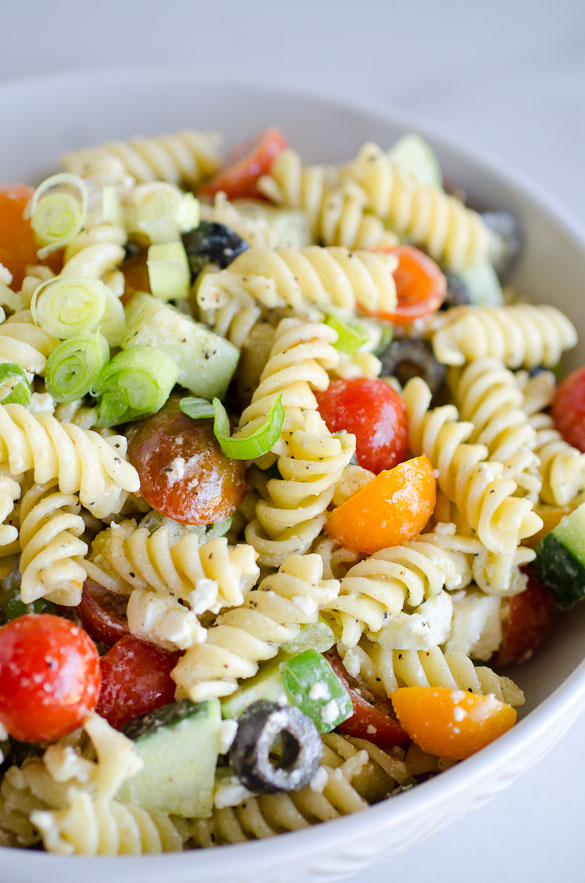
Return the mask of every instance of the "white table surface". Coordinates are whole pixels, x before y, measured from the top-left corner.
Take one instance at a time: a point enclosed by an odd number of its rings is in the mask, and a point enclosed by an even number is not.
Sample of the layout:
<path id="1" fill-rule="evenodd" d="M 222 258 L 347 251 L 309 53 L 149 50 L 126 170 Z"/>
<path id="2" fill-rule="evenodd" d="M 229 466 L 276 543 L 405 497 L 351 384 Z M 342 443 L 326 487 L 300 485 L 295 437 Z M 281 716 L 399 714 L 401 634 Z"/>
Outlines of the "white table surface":
<path id="1" fill-rule="evenodd" d="M 346 92 L 350 96 L 370 95 L 438 122 L 473 143 L 484 145 L 535 178 L 585 220 L 585 6 L 581 0 L 492 0 L 488 4 L 467 0 L 404 0 L 400 2 L 361 0 L 294 0 L 286 5 L 273 0 L 162 0 L 101 0 L 96 4 L 60 0 L 11 3 L 0 0 L 0 81 L 57 70 L 139 63 L 190 65 L 198 69 Z M 584 881 L 583 818 L 585 811 L 584 717 L 543 762 L 485 807 L 414 850 L 353 878 L 358 883 L 376 883 L 392 879 L 454 883 Z"/>

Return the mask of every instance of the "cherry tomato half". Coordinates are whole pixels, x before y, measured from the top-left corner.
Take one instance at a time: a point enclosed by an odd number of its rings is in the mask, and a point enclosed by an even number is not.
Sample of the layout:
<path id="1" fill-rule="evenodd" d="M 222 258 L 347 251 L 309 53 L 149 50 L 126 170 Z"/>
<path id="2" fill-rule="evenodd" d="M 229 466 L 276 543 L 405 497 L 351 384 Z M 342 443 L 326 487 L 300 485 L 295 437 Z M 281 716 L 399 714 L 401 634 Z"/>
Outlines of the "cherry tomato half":
<path id="1" fill-rule="evenodd" d="M 77 607 L 77 611 L 84 627 L 93 639 L 110 646 L 129 633 L 126 615 L 128 597 L 116 594 L 89 579 L 84 583 L 81 602 Z"/>
<path id="2" fill-rule="evenodd" d="M 141 483 L 141 495 L 155 510 L 179 522 L 189 524 L 202 524 L 216 522 L 231 515 L 241 504 L 246 490 L 246 473 L 243 461 L 230 459 L 223 454 L 213 433 L 213 421 L 209 419 L 192 420 L 181 412 L 177 399 L 171 399 L 162 411 L 134 426 L 129 433 L 128 458 L 138 471 Z"/>
<path id="3" fill-rule="evenodd" d="M 332 650 L 324 654 L 349 693 L 353 703 L 354 714 L 336 728 L 338 732 L 370 741 L 384 749 L 409 742 L 409 736 L 396 719 L 392 703 L 387 699 L 373 693 L 364 681 L 349 675 L 336 651 Z"/>
<path id="4" fill-rule="evenodd" d="M 559 385 L 552 404 L 551 412 L 556 427 L 566 442 L 585 453 L 585 366 L 568 375 Z"/>
<path id="5" fill-rule="evenodd" d="M 19 183 L 0 188 L 0 261 L 13 275 L 12 287 L 19 289 L 25 274 L 25 270 L 28 265 L 39 263 L 37 252 L 39 248 L 29 219 L 24 217 L 25 210 L 35 190 Z M 59 251 L 49 256 L 45 262 L 55 273 L 59 270 L 62 260 L 62 255 Z"/>
<path id="6" fill-rule="evenodd" d="M 144 714 L 174 701 L 175 685 L 170 676 L 181 654 L 167 651 L 152 644 L 140 640 L 132 636 L 126 636 L 117 642 L 101 659 L 102 688 L 97 710 L 114 727 L 119 729 L 133 717 Z"/>
<path id="7" fill-rule="evenodd" d="M 375 379 L 356 378 L 351 380 L 334 380 L 325 391 L 316 393 L 319 410 L 331 433 L 345 429 L 356 436 L 356 457 L 359 465 L 376 473 L 392 468 L 405 459 L 408 445 L 408 428 L 406 408 L 403 398 L 383 380 Z"/>
<path id="8" fill-rule="evenodd" d="M 386 247 L 376 250 L 396 255 L 398 259 L 398 266 L 393 275 L 396 287 L 397 299 L 397 307 L 393 313 L 375 313 L 376 317 L 399 324 L 409 324 L 434 312 L 439 308 L 445 298 L 447 290 L 446 278 L 434 261 L 421 251 L 408 244 L 394 247 Z"/>
<path id="9" fill-rule="evenodd" d="M 215 177 L 200 189 L 199 194 L 210 198 L 220 191 L 224 191 L 229 199 L 256 198 L 262 198 L 262 194 L 258 191 L 257 182 L 261 176 L 269 173 L 271 165 L 280 152 L 287 147 L 287 140 L 282 132 L 276 127 L 269 127 L 258 135 L 252 142 L 247 142 L 239 146 L 227 157 L 225 166 Z"/>
<path id="10" fill-rule="evenodd" d="M 52 742 L 68 734 L 82 723 L 96 706 L 100 688 L 100 670 L 99 657 L 94 643 L 83 629 L 64 618 L 50 614 L 27 614 L 14 620 L 0 629 L 0 721 L 16 740 L 31 742 Z"/>
<path id="11" fill-rule="evenodd" d="M 525 591 L 510 598 L 508 604 L 508 611 L 503 623 L 503 639 L 495 661 L 495 666 L 505 666 L 527 661 L 548 636 L 554 621 L 556 610 L 553 597 L 529 570 L 525 568 L 524 572 L 528 574 L 528 582 Z"/>

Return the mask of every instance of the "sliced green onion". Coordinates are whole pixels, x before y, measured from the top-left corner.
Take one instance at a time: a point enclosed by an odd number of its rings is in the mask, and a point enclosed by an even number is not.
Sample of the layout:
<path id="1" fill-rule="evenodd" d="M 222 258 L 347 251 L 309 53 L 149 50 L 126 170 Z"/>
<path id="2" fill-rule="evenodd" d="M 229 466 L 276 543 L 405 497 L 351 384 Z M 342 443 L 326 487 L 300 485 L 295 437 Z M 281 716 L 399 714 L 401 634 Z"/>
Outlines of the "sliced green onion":
<path id="1" fill-rule="evenodd" d="M 325 658 L 314 649 L 309 649 L 280 664 L 280 672 L 285 689 L 290 701 L 312 720 L 321 733 L 328 733 L 345 720 L 352 716 L 354 712 L 352 698 Z"/>
<path id="2" fill-rule="evenodd" d="M 54 337 L 62 339 L 73 337 L 81 333 L 96 330 L 103 318 L 105 312 L 108 289 L 101 281 L 79 277 L 57 276 L 39 285 L 32 296 L 31 309 L 34 322 Z"/>
<path id="3" fill-rule="evenodd" d="M 93 389 L 93 394 L 101 398 L 99 413 L 99 424 L 107 427 L 145 417 L 160 410 L 167 400 L 178 378 L 178 369 L 174 360 L 166 353 L 151 347 L 135 347 L 120 352 L 101 370 Z"/>
<path id="4" fill-rule="evenodd" d="M 182 241 L 168 243 L 156 244 L 149 246 L 147 263 L 150 287 L 152 294 L 161 300 L 166 301 L 177 299 L 185 299 L 189 296 L 190 284 L 190 268 L 186 252 Z"/>
<path id="5" fill-rule="evenodd" d="M 340 352 L 349 356 L 355 355 L 364 343 L 370 339 L 368 332 L 358 320 L 342 318 L 337 315 L 330 315 L 324 322 L 338 333 L 338 340 L 333 346 Z"/>
<path id="6" fill-rule="evenodd" d="M 112 186 L 103 187 L 102 194 L 102 218 L 105 223 L 120 226 L 124 226 L 124 219 L 119 197 L 116 188 Z"/>
<path id="7" fill-rule="evenodd" d="M 83 333 L 100 330 L 112 346 L 118 345 L 124 335 L 125 321 L 123 305 L 111 290 L 100 280 L 69 276 L 58 276 L 44 282 L 35 289 L 31 303 L 31 310 L 34 322 L 54 337 L 61 339 L 69 339 Z"/>
<path id="8" fill-rule="evenodd" d="M 302 652 L 308 649 L 313 649 L 321 653 L 323 653 L 330 649 L 336 642 L 335 634 L 329 624 L 320 618 L 316 623 L 310 623 L 302 626 L 298 634 L 289 641 L 282 644 L 281 648 L 286 654 L 294 655 Z"/>
<path id="9" fill-rule="evenodd" d="M 35 191 L 29 209 L 32 227 L 38 244 L 42 246 L 38 254 L 41 259 L 70 242 L 82 229 L 87 207 L 88 193 L 85 181 L 77 175 L 66 173 L 59 173 L 44 180 Z M 74 193 L 69 190 L 54 190 L 60 187 L 67 187 L 73 189 Z"/>
<path id="10" fill-rule="evenodd" d="M 4 405 L 6 404 L 13 403 L 26 406 L 30 401 L 32 393 L 31 385 L 24 370 L 19 366 L 13 363 L 2 363 L 0 366 L 0 403 Z"/>
<path id="11" fill-rule="evenodd" d="M 97 376 L 109 359 L 109 346 L 104 336 L 98 333 L 89 333 L 60 342 L 48 357 L 45 372 L 46 387 L 57 402 L 70 402 L 81 398 L 88 393 Z"/>
<path id="12" fill-rule="evenodd" d="M 264 423 L 254 431 L 251 435 L 233 438 L 230 434 L 230 427 L 229 418 L 224 407 L 218 398 L 214 398 L 212 403 L 214 408 L 214 434 L 223 453 L 229 458 L 247 460 L 255 459 L 269 452 L 276 443 L 280 437 L 285 418 L 285 412 L 282 403 L 282 395 L 279 395 L 273 404 Z"/>
<path id="13" fill-rule="evenodd" d="M 214 417 L 215 413 L 214 407 L 207 399 L 196 397 L 185 397 L 180 400 L 179 405 L 181 411 L 186 415 L 193 419 L 206 418 Z"/>
<path id="14" fill-rule="evenodd" d="M 280 437 L 285 418 L 285 412 L 282 403 L 282 395 L 279 395 L 274 402 L 263 424 L 254 431 L 251 435 L 239 437 L 232 437 L 230 433 L 230 421 L 226 410 L 218 398 L 214 398 L 211 405 L 206 399 L 194 397 L 185 397 L 179 402 L 181 411 L 193 419 L 214 417 L 214 424 L 213 431 L 223 453 L 233 459 L 252 460 L 268 453 Z"/>
<path id="15" fill-rule="evenodd" d="M 196 227 L 199 221 L 199 202 L 191 193 L 183 193 L 172 185 L 158 182 L 138 186 L 133 193 L 134 205 L 128 209 L 127 225 L 131 232 L 142 233 L 153 243 L 166 243 L 176 241 L 181 233 Z"/>

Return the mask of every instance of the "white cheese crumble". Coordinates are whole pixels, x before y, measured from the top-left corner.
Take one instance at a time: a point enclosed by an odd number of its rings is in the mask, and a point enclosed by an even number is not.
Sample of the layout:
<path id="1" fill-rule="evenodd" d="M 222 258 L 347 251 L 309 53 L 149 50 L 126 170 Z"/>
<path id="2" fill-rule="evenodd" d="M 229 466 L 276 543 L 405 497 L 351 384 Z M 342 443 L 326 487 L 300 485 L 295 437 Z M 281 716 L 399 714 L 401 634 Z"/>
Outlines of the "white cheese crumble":
<path id="1" fill-rule="evenodd" d="M 424 651 L 443 644 L 447 639 L 451 630 L 453 606 L 451 597 L 447 592 L 442 591 L 424 602 L 411 613 L 402 612 L 392 616 L 388 622 L 376 635 L 376 640 L 385 647 L 395 650 L 407 650 Z"/>
<path id="2" fill-rule="evenodd" d="M 186 463 L 185 459 L 181 457 L 177 457 L 172 461 L 170 465 L 163 470 L 166 476 L 169 486 L 173 486 L 178 481 L 185 477 Z"/>
<path id="3" fill-rule="evenodd" d="M 187 601 L 195 614 L 200 615 L 208 610 L 217 611 L 212 609 L 216 606 L 219 590 L 218 582 L 207 577 L 202 577 L 197 580 L 196 587 L 188 596 Z"/>
<path id="4" fill-rule="evenodd" d="M 237 720 L 232 719 L 226 719 L 220 724 L 219 733 L 219 754 L 226 754 L 229 750 L 232 744 L 236 734 L 238 726 Z"/>
<path id="5" fill-rule="evenodd" d="M 308 698 L 313 701 L 317 701 L 321 699 L 329 699 L 330 695 L 329 691 L 326 685 L 321 682 L 315 682 L 311 687 L 308 694 Z"/>
<path id="6" fill-rule="evenodd" d="M 29 411 L 36 414 L 45 413 L 53 414 L 56 407 L 56 403 L 51 394 L 47 393 L 42 394 L 36 392 L 32 394 L 28 407 Z"/>
<path id="7" fill-rule="evenodd" d="M 476 659 L 487 661 L 499 647 L 502 639 L 502 631 L 500 614 L 502 599 L 496 596 L 491 596 L 476 592 L 468 592 L 461 598 L 453 596 L 453 620 L 451 629 L 445 649 L 447 653 L 463 653 Z"/>
<path id="8" fill-rule="evenodd" d="M 461 722 L 466 717 L 467 713 L 464 708 L 457 707 L 454 709 L 453 716 L 456 722 Z"/>
<path id="9" fill-rule="evenodd" d="M 319 768 L 313 777 L 310 782 L 310 786 L 311 790 L 315 792 L 322 793 L 328 781 L 328 776 L 326 771 L 323 767 L 319 767 Z"/>
<path id="10" fill-rule="evenodd" d="M 343 658 L 343 665 L 350 676 L 357 678 L 360 674 L 361 668 L 359 654 L 354 648 L 350 648 Z"/>
<path id="11" fill-rule="evenodd" d="M 368 735 L 375 735 L 377 732 L 377 728 L 371 724 L 370 723 L 367 727 L 367 731 L 366 731 Z"/>
<path id="12" fill-rule="evenodd" d="M 247 789 L 234 777 L 227 779 L 218 785 L 214 797 L 214 804 L 217 809 L 220 809 L 232 806 L 237 806 L 249 797 L 255 796 Z"/>
<path id="13" fill-rule="evenodd" d="M 314 619 L 318 611 L 318 606 L 315 600 L 307 596 L 297 595 L 299 596 L 293 596 L 292 601 L 310 619 Z"/>
<path id="14" fill-rule="evenodd" d="M 339 715 L 339 709 L 336 701 L 332 699 L 326 704 L 322 707 L 321 712 L 321 718 L 324 724 L 332 724 L 336 720 Z"/>

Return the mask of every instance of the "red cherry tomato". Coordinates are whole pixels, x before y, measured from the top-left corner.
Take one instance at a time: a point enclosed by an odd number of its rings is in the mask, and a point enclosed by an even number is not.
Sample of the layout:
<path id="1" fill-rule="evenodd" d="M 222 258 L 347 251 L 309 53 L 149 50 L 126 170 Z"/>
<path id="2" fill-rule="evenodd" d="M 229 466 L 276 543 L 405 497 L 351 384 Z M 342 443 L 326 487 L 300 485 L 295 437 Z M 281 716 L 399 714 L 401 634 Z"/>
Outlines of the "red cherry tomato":
<path id="1" fill-rule="evenodd" d="M 376 473 L 394 467 L 406 458 L 408 443 L 408 428 L 405 402 L 384 380 L 359 378 L 351 380 L 334 380 L 325 391 L 316 393 L 320 412 L 331 432 L 336 432 L 344 429 L 356 436 L 356 455 L 359 465 Z"/>
<path id="2" fill-rule="evenodd" d="M 332 650 L 325 654 L 334 671 L 350 694 L 354 708 L 354 714 L 336 728 L 338 732 L 370 741 L 384 749 L 409 742 L 409 736 L 397 721 L 392 704 L 389 700 L 374 694 L 363 680 L 354 678 L 349 675 L 336 651 Z"/>
<path id="3" fill-rule="evenodd" d="M 13 275 L 12 286 L 16 289 L 20 287 L 27 265 L 40 263 L 37 255 L 38 245 L 29 219 L 24 217 L 24 212 L 35 190 L 19 183 L 0 188 L 0 263 L 7 267 Z M 62 258 L 61 253 L 54 253 L 44 262 L 56 272 L 59 270 Z"/>
<path id="4" fill-rule="evenodd" d="M 77 607 L 77 611 L 84 627 L 94 640 L 99 641 L 110 646 L 129 633 L 126 615 L 128 597 L 116 594 L 89 579 L 84 583 L 81 602 Z"/>
<path id="5" fill-rule="evenodd" d="M 29 614 L 17 618 L 0 629 L 0 721 L 14 739 L 29 742 L 52 742 L 70 733 L 82 723 L 96 706 L 100 688 L 100 669 L 99 658 L 95 645 L 85 631 L 68 620 L 51 614 Z"/>
<path id="6" fill-rule="evenodd" d="M 200 524 L 216 522 L 231 515 L 241 504 L 246 490 L 246 473 L 243 461 L 230 459 L 223 454 L 213 433 L 213 421 L 209 419 L 193 420 L 182 413 L 176 400 L 170 400 L 163 410 L 133 427 L 129 436 L 128 458 L 138 471 L 141 483 L 141 495 L 155 510 L 181 523 Z"/>
<path id="7" fill-rule="evenodd" d="M 181 654 L 177 652 L 170 652 L 129 635 L 117 642 L 101 659 L 102 688 L 97 710 L 114 727 L 119 729 L 132 718 L 149 712 L 174 701 L 175 685 L 170 676 Z"/>
<path id="8" fill-rule="evenodd" d="M 446 295 L 447 287 L 446 278 L 434 261 L 421 251 L 409 245 L 386 247 L 375 250 L 396 255 L 398 259 L 398 266 L 393 275 L 396 287 L 397 305 L 395 312 L 389 313 L 374 313 L 379 318 L 399 324 L 409 324 L 434 312 L 440 307 Z"/>
<path id="9" fill-rule="evenodd" d="M 568 375 L 559 385 L 552 404 L 551 412 L 556 427 L 566 442 L 585 453 L 585 366 Z"/>
<path id="10" fill-rule="evenodd" d="M 550 594 L 527 568 L 524 572 L 528 574 L 528 583 L 525 591 L 510 598 L 507 615 L 503 623 L 503 640 L 495 660 L 496 666 L 506 666 L 527 661 L 548 636 L 554 621 L 556 610 L 553 598 Z"/>
<path id="11" fill-rule="evenodd" d="M 199 194 L 206 197 L 213 197 L 217 192 L 224 191 L 229 199 L 254 198 L 262 198 L 262 194 L 258 191 L 257 182 L 261 176 L 269 173 L 271 165 L 280 152 L 287 147 L 287 140 L 281 131 L 276 127 L 269 127 L 258 135 L 252 142 L 245 143 L 236 148 L 226 159 L 226 163 L 223 169 L 210 181 L 200 189 Z"/>

